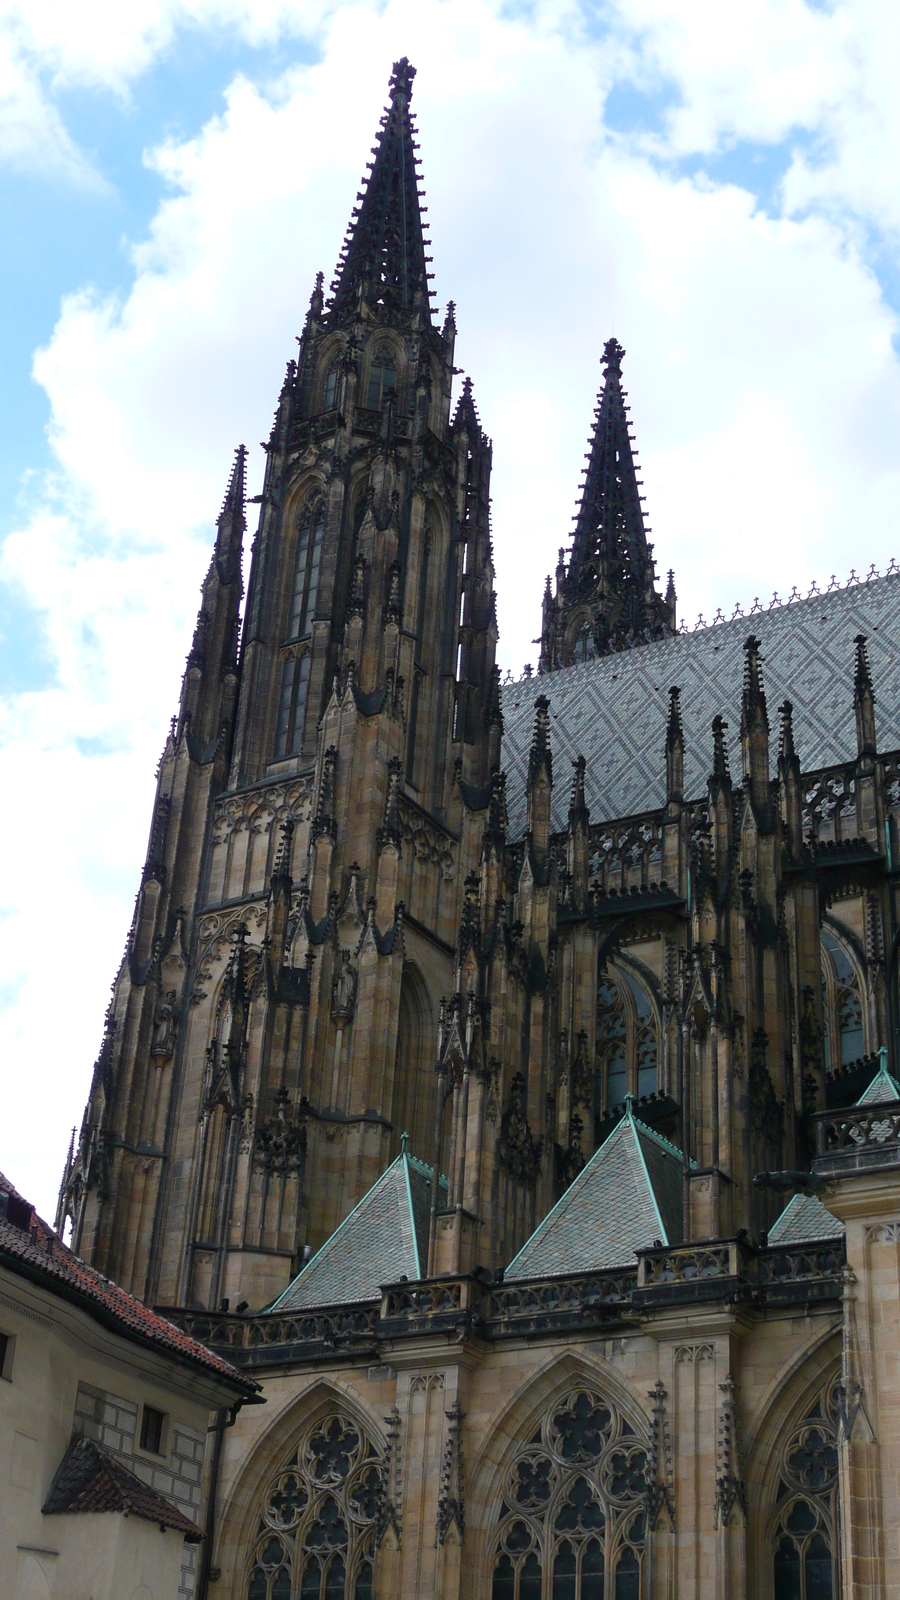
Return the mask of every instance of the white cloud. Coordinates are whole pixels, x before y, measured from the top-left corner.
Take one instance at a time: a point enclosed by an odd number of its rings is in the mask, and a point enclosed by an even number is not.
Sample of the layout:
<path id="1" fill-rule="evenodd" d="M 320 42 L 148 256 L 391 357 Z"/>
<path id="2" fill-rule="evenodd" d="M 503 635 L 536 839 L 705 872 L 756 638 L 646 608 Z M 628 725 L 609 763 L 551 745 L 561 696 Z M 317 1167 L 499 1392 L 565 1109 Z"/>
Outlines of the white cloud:
<path id="1" fill-rule="evenodd" d="M 846 8 L 817 12 L 795 0 L 725 8 L 633 0 L 610 36 L 589 37 L 576 7 L 549 4 L 512 16 L 490 0 L 389 0 L 380 5 L 229 7 L 87 8 L 85 44 L 65 8 L 29 8 L 30 47 L 51 71 L 123 93 L 186 19 L 243 29 L 317 31 L 320 61 L 264 89 L 238 77 L 219 114 L 190 141 L 167 143 L 151 157 L 169 187 L 145 241 L 135 249 L 133 286 L 108 300 L 74 289 L 34 370 L 50 399 L 58 473 L 33 521 L 6 544 L 5 572 L 41 610 L 59 670 L 56 688 L 7 700 L 0 710 L 0 786 L 20 803 L 23 838 L 34 839 L 6 873 L 0 943 L 6 989 L 20 987 L 0 1019 L 0 1049 L 15 1066 L 6 1124 L 16 1130 L 12 1175 L 47 1206 L 69 1124 L 79 1117 L 108 987 L 122 948 L 146 835 L 155 761 L 174 702 L 232 446 L 247 441 L 258 488 L 263 439 L 317 267 L 330 274 L 382 106 L 390 61 L 407 52 L 419 68 L 416 93 L 439 294 L 458 301 L 458 362 L 471 372 L 484 425 L 495 440 L 494 515 L 503 662 L 533 660 L 543 578 L 567 539 L 604 340 L 613 330 L 627 348 L 626 371 L 660 567 L 674 566 L 683 608 L 692 616 L 891 556 L 900 490 L 896 448 L 900 379 L 892 342 L 897 324 L 856 241 L 857 216 L 881 217 L 887 179 L 872 198 L 855 168 L 878 126 L 896 147 L 891 94 L 865 52 L 881 13 L 874 4 L 854 8 L 855 47 L 848 45 Z M 676 158 L 740 139 L 781 140 L 796 125 L 815 135 L 828 159 L 807 173 L 798 155 L 787 184 L 791 208 L 771 217 L 746 190 L 682 176 Z M 608 137 L 602 125 L 603 95 L 624 63 L 649 87 L 671 76 L 682 104 L 655 139 Z M 111 35 L 91 54 L 105 19 Z"/>

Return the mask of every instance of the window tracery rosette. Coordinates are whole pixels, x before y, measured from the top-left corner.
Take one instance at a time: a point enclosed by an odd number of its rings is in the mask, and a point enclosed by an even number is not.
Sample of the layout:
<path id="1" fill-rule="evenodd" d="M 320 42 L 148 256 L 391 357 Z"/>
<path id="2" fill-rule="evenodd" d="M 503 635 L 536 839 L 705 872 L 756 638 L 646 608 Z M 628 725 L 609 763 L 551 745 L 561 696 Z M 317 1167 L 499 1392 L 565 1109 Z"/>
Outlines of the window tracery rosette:
<path id="1" fill-rule="evenodd" d="M 246 1593 L 247 1600 L 373 1600 L 376 1549 L 384 1527 L 386 1498 L 386 1459 L 355 1422 L 338 1412 L 314 1424 L 293 1454 L 274 1476 L 266 1493 L 252 1553 Z"/>
<path id="2" fill-rule="evenodd" d="M 491 1600 L 641 1600 L 642 1567 L 646 1528 L 647 1448 L 611 1402 L 580 1388 L 549 1409 L 532 1439 L 520 1448 L 509 1466 L 494 1547 Z"/>
<path id="3" fill-rule="evenodd" d="M 771 1523 L 770 1548 L 772 1555 L 774 1600 L 836 1600 L 838 1588 L 835 1568 L 838 1458 L 836 1446 L 837 1401 L 833 1380 L 829 1382 L 789 1437 L 782 1454 L 775 1509 Z"/>

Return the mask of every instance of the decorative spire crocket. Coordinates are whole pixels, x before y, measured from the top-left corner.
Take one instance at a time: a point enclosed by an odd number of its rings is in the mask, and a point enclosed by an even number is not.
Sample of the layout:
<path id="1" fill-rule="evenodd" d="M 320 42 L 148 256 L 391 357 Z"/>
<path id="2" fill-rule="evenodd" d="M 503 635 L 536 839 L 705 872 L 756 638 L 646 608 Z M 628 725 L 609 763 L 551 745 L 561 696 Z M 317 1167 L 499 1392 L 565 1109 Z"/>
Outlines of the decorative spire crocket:
<path id="1" fill-rule="evenodd" d="M 541 671 L 547 671 L 669 635 L 675 632 L 675 592 L 671 572 L 666 600 L 657 593 L 652 549 L 647 535 L 625 393 L 621 384 L 622 346 L 612 337 L 604 347 L 605 382 L 599 395 L 572 544 L 567 564 L 558 565 L 555 597 L 548 583 L 544 598 L 541 646 Z"/>
<path id="2" fill-rule="evenodd" d="M 395 315 L 408 316 L 416 311 L 430 324 L 428 255 L 420 202 L 416 131 L 409 107 L 415 70 L 405 57 L 395 63 L 389 83 L 390 101 L 382 119 L 366 186 L 358 194 L 332 286 L 328 320 L 331 326 L 355 320 L 361 303 L 388 319 Z"/>

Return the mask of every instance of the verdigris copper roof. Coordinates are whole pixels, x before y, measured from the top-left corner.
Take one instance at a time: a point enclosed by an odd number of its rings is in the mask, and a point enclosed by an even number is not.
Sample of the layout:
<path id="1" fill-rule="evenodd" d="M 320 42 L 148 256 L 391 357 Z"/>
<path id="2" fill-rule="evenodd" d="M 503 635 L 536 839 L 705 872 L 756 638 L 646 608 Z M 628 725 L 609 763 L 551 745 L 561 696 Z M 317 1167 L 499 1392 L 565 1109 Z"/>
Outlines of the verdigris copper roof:
<path id="1" fill-rule="evenodd" d="M 678 1149 L 635 1118 L 629 1104 L 625 1115 L 532 1235 L 504 1273 L 504 1282 L 633 1265 L 636 1251 L 659 1243 L 667 1246 L 682 1242 L 683 1157 Z"/>
<path id="2" fill-rule="evenodd" d="M 556 761 L 552 824 L 556 831 L 566 827 L 570 788 L 567 760 L 586 757 L 585 788 L 593 822 L 608 820 L 662 807 L 665 801 L 665 735 L 669 686 L 679 686 L 685 739 L 685 793 L 688 800 L 702 797 L 712 765 L 711 719 L 719 713 L 728 720 L 732 773 L 740 775 L 739 726 L 745 639 L 752 633 L 761 640 L 762 670 L 773 733 L 771 744 L 773 764 L 777 745 L 777 706 L 785 697 L 792 701 L 795 744 L 804 772 L 856 758 L 856 740 L 853 702 L 854 638 L 865 634 L 875 690 L 879 749 L 900 748 L 900 572 L 575 665 L 503 686 L 504 733 L 502 763 L 506 770 L 510 838 L 520 836 L 525 824 L 525 789 L 536 696 L 544 693 L 550 702 L 552 752 Z"/>
<path id="3" fill-rule="evenodd" d="M 379 1299 L 381 1286 L 405 1278 L 412 1280 L 422 1277 L 426 1269 L 432 1180 L 432 1170 L 404 1150 L 382 1175 L 270 1309 L 284 1311 Z M 440 1178 L 439 1204 L 446 1203 L 446 1179 Z"/>
<path id="4" fill-rule="evenodd" d="M 796 1194 L 768 1232 L 768 1245 L 801 1244 L 844 1237 L 844 1225 L 822 1203 L 815 1195 Z"/>
<path id="5" fill-rule="evenodd" d="M 883 1047 L 880 1053 L 880 1063 L 878 1071 L 857 1102 L 858 1106 L 866 1106 L 900 1099 L 900 1086 L 887 1069 L 886 1060 L 887 1052 Z"/>

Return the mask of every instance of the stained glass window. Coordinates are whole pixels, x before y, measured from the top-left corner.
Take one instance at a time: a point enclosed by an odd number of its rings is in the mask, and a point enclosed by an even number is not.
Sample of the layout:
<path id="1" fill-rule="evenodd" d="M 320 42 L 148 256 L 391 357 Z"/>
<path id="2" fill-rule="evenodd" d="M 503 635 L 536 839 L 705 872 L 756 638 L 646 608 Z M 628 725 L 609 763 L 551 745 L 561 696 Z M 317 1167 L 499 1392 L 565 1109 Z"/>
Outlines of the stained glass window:
<path id="1" fill-rule="evenodd" d="M 247 1600 L 372 1600 L 378 1528 L 384 1501 L 384 1458 L 353 1421 L 338 1412 L 312 1426 L 295 1452 L 270 1481 L 262 1509 L 247 1582 Z"/>
<path id="2" fill-rule="evenodd" d="M 644 1533 L 643 1502 L 645 1492 L 646 1450 L 633 1430 L 612 1405 L 589 1391 L 576 1390 L 549 1409 L 535 1435 L 521 1447 L 508 1470 L 498 1527 L 490 1600 L 639 1600 Z M 608 1573 L 612 1575 L 612 1588 L 605 1587 Z"/>
<path id="3" fill-rule="evenodd" d="M 600 976 L 597 994 L 597 1028 L 596 1043 L 595 1112 L 601 1115 L 621 1104 L 629 1092 L 638 1097 L 654 1093 L 658 1086 L 658 1026 L 655 1011 L 646 986 L 633 971 L 617 964 L 614 969 L 611 964 Z"/>
<path id="4" fill-rule="evenodd" d="M 775 1600 L 833 1600 L 836 1593 L 834 1549 L 838 1461 L 835 1439 L 835 1398 L 831 1379 L 807 1414 L 791 1434 L 783 1451 L 771 1541 Z"/>
<path id="5" fill-rule="evenodd" d="M 287 638 L 292 639 L 305 636 L 309 631 L 315 613 L 325 521 L 325 507 L 323 499 L 306 506 L 300 514 L 291 609 Z"/>
<path id="6" fill-rule="evenodd" d="M 299 754 L 301 749 L 308 687 L 310 657 L 309 650 L 305 649 L 300 656 L 289 655 L 284 662 L 276 728 L 275 760 Z"/>

